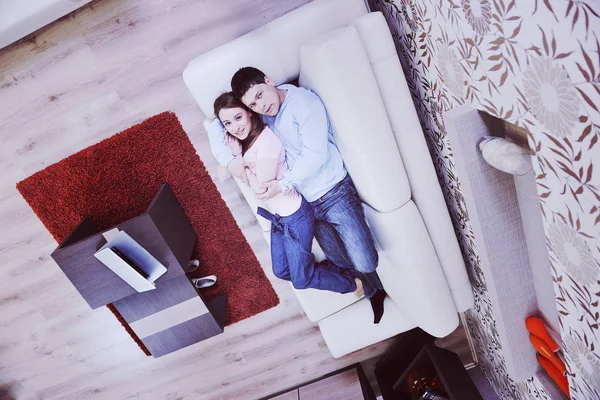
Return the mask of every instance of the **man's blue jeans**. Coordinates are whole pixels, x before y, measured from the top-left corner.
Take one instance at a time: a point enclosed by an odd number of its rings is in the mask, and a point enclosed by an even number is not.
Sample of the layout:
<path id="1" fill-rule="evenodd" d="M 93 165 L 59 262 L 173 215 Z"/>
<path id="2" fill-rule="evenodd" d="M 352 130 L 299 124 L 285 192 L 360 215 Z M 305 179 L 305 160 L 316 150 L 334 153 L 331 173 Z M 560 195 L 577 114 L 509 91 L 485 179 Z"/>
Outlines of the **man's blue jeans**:
<path id="1" fill-rule="evenodd" d="M 277 214 L 274 215 L 262 208 L 258 207 L 258 214 L 272 222 L 271 233 L 271 251 L 273 270 L 274 274 L 279 278 L 290 281 L 296 289 L 312 288 L 342 293 L 352 292 L 356 290 L 356 284 L 350 271 L 341 269 L 328 260 L 321 262 L 316 262 L 314 256 L 311 252 L 313 238 L 315 234 L 315 220 L 311 206 L 303 198 L 301 206 L 297 211 L 289 216 L 282 217 Z"/>
<path id="2" fill-rule="evenodd" d="M 378 265 L 378 256 L 371 233 L 366 222 L 360 198 L 351 179 L 348 174 L 342 181 L 316 201 L 310 203 L 313 209 L 316 222 L 315 235 L 328 260 L 337 266 L 346 269 L 352 270 L 352 274 L 363 282 L 365 296 L 371 298 L 377 290 L 383 289 L 383 285 L 375 271 Z"/>

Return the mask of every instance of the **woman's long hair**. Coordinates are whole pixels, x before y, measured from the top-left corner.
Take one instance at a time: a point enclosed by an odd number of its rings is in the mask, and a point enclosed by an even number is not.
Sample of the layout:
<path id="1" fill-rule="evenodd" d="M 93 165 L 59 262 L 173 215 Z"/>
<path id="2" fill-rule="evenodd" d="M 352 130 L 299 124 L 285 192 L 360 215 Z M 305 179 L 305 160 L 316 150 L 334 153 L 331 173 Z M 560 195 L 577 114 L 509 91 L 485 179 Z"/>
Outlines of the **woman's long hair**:
<path id="1" fill-rule="evenodd" d="M 243 103 L 234 96 L 232 92 L 226 92 L 219 96 L 214 103 L 214 112 L 217 117 L 222 109 L 241 108 L 245 110 L 249 113 L 252 127 L 249 134 L 246 139 L 242 140 L 236 139 L 241 143 L 242 149 L 242 156 L 249 149 L 264 129 L 264 124 L 260 115 L 247 108 Z"/>

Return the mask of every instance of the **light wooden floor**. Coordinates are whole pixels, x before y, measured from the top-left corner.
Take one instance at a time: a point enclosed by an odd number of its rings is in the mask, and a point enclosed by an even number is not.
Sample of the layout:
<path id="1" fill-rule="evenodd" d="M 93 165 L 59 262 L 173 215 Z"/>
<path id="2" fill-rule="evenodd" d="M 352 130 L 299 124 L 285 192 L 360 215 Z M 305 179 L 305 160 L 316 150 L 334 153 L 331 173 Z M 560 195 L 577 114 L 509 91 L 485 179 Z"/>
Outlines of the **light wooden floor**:
<path id="1" fill-rule="evenodd" d="M 196 56 L 297 7 L 309 0 L 225 0 L 152 0 L 103 0 L 94 2 L 31 35 L 29 39 L 0 50 L 0 260 L 0 398 L 37 399 L 250 399 L 277 392 L 356 362 L 376 356 L 386 349 L 386 342 L 337 360 L 331 357 L 315 325 L 306 319 L 288 284 L 273 278 L 267 246 L 253 217 L 232 180 L 220 174 L 213 159 L 201 123 L 203 116 L 185 87 L 181 75 L 187 63 Z M 281 300 L 280 306 L 227 328 L 223 335 L 156 360 L 144 356 L 105 307 L 92 312 L 49 256 L 56 244 L 15 189 L 16 183 L 37 171 L 165 109 L 175 111 L 268 274 Z M 469 357 L 462 329 L 446 345 Z"/>

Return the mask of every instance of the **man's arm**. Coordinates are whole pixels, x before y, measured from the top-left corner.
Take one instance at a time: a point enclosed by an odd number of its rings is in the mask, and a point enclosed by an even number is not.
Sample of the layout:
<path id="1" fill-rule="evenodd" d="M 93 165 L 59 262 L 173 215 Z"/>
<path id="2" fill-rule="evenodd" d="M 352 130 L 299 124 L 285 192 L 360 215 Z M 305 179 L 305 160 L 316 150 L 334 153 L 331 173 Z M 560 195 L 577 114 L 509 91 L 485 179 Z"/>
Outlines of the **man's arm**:
<path id="1" fill-rule="evenodd" d="M 328 153 L 328 129 L 329 123 L 325 107 L 318 96 L 312 95 L 301 104 L 295 111 L 295 117 L 302 143 L 302 147 L 301 152 L 293 167 L 280 182 L 284 189 L 290 189 L 292 185 L 297 186 L 305 180 L 316 173 L 326 161 Z"/>
<path id="2" fill-rule="evenodd" d="M 302 148 L 293 168 L 285 174 L 281 180 L 267 182 L 262 185 L 267 190 L 263 194 L 256 196 L 261 200 L 267 200 L 275 196 L 282 191 L 286 191 L 300 184 L 306 179 L 316 173 L 323 164 L 327 158 L 328 148 L 328 129 L 329 123 L 325 107 L 320 99 L 317 95 L 313 94 L 302 98 L 302 102 L 296 105 L 294 117 L 297 123 L 302 142 Z"/>

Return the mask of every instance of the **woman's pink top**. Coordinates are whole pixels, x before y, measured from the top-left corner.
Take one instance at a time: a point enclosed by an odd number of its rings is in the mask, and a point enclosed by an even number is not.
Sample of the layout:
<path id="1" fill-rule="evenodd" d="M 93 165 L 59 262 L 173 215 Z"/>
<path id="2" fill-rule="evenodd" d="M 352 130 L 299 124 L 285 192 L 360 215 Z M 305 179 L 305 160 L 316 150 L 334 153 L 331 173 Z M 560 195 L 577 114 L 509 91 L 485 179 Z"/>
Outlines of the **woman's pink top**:
<path id="1" fill-rule="evenodd" d="M 260 185 L 273 179 L 280 180 L 288 170 L 288 168 L 285 158 L 285 152 L 279 139 L 270 128 L 266 127 L 243 156 L 245 162 L 247 166 L 247 174 L 250 186 L 256 193 L 261 193 L 265 190 Z M 294 187 L 286 192 L 282 192 L 266 202 L 270 212 L 274 214 L 278 214 L 282 216 L 287 216 L 292 214 L 299 209 L 302 200 L 301 196 Z M 263 159 L 277 159 L 277 171 L 275 177 L 267 177 L 257 176 L 257 161 Z M 240 142 L 231 135 L 227 135 L 227 143 L 236 157 L 241 156 L 242 149 Z"/>

